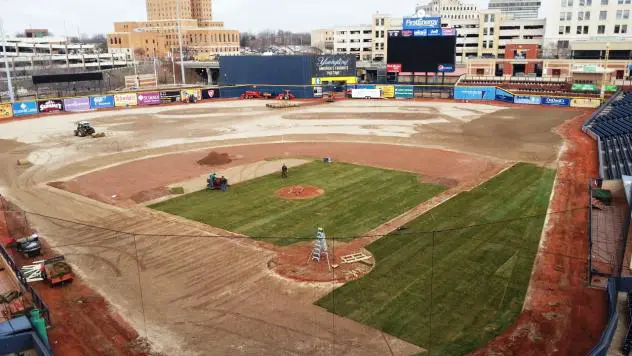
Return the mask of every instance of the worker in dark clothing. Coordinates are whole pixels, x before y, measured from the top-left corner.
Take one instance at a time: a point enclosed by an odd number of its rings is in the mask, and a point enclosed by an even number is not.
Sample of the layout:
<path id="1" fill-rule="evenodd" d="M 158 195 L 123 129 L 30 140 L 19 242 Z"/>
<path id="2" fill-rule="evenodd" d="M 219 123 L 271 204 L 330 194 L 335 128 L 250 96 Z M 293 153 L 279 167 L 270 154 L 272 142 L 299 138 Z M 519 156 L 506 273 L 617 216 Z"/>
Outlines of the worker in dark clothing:
<path id="1" fill-rule="evenodd" d="M 284 164 L 283 164 L 281 172 L 282 174 L 281 173 L 282 178 L 287 178 L 288 176 L 288 167 Z"/>
<path id="2" fill-rule="evenodd" d="M 223 175 L 220 180 L 220 188 L 222 192 L 226 192 L 228 188 L 228 182 L 227 180 Z"/>

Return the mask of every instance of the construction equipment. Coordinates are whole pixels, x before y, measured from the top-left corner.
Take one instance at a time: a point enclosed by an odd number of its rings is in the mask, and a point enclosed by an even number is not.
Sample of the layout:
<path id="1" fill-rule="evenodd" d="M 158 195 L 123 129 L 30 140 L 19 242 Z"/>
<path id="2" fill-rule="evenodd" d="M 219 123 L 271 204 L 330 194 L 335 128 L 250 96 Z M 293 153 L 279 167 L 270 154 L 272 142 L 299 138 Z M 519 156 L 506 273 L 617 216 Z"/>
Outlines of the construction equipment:
<path id="1" fill-rule="evenodd" d="M 296 96 L 289 90 L 284 90 L 283 92 L 277 95 L 276 99 L 279 100 L 291 100 L 296 99 Z"/>
<path id="2" fill-rule="evenodd" d="M 15 241 L 16 245 L 16 250 L 21 253 L 27 258 L 37 256 L 41 254 L 41 243 L 37 234 L 33 234 L 29 236 Z"/>
<path id="3" fill-rule="evenodd" d="M 69 282 L 73 280 L 73 275 L 71 266 L 67 263 L 66 263 L 63 255 L 61 255 L 45 260 L 43 264 L 44 268 L 44 276 L 48 281 L 51 287 L 65 282 Z"/>
<path id="4" fill-rule="evenodd" d="M 269 99 L 273 97 L 271 93 L 255 91 L 246 91 L 246 92 L 240 95 L 240 99 L 258 99 L 262 98 Z"/>
<path id="5" fill-rule="evenodd" d="M 77 136 L 81 137 L 90 136 L 94 134 L 95 134 L 95 130 L 88 121 L 81 121 L 77 123 L 77 128 L 78 129 L 74 130 L 74 135 Z"/>

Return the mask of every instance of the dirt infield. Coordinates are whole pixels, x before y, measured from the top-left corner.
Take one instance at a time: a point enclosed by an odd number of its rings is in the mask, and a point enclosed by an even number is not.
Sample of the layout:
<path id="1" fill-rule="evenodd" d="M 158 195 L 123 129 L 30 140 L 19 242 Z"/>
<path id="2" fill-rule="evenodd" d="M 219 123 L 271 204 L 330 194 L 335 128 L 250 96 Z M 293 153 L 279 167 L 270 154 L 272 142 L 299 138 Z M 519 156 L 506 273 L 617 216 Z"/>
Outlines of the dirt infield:
<path id="1" fill-rule="evenodd" d="M 304 200 L 313 199 L 324 194 L 324 190 L 317 187 L 306 185 L 296 185 L 282 188 L 274 193 L 281 198 L 289 200 Z"/>
<path id="2" fill-rule="evenodd" d="M 89 197 L 107 203 L 123 206 L 130 206 L 132 197 L 142 192 L 159 190 L 170 184 L 193 178 L 212 171 L 256 162 L 272 158 L 310 157 L 315 159 L 330 156 L 336 161 L 414 172 L 422 175 L 427 182 L 444 184 L 451 187 L 471 185 L 472 182 L 479 182 L 502 169 L 508 163 L 482 157 L 436 149 L 379 144 L 349 143 L 289 143 L 285 144 L 268 144 L 227 147 L 213 149 L 217 152 L 235 157 L 230 163 L 216 167 L 200 166 L 197 162 L 207 156 L 208 150 L 169 155 L 130 162 L 68 180 L 63 186 L 56 183 L 55 187 L 61 187 L 71 192 Z"/>
<path id="3" fill-rule="evenodd" d="M 587 227 L 587 189 L 588 179 L 597 175 L 596 147 L 595 142 L 581 131 L 581 126 L 588 115 L 583 115 L 561 126 L 558 131 L 567 142 L 561 154 L 553 196 L 549 210 L 560 213 L 550 215 L 543 236 L 531 280 L 523 312 L 517 322 L 486 346 L 472 354 L 481 356 L 490 354 L 513 355 L 583 355 L 596 343 L 606 322 L 606 296 L 604 290 L 587 288 L 587 256 L 588 250 Z"/>

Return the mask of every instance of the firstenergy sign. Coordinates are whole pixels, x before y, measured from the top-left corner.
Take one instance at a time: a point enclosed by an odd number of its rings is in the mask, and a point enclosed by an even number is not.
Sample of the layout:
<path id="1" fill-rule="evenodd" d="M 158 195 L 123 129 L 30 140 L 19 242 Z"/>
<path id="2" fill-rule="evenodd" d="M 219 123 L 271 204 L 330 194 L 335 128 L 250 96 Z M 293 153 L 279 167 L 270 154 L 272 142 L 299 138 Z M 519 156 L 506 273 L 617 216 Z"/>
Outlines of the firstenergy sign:
<path id="1" fill-rule="evenodd" d="M 405 17 L 403 20 L 403 29 L 406 30 L 434 29 L 441 28 L 441 17 Z"/>

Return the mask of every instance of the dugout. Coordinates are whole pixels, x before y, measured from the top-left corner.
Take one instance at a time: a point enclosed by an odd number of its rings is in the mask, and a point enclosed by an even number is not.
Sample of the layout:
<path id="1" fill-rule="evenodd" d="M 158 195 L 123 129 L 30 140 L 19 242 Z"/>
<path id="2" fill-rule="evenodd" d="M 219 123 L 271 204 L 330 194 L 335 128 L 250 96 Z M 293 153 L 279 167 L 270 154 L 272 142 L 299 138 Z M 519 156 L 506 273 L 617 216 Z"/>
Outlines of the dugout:
<path id="1" fill-rule="evenodd" d="M 248 90 L 254 90 L 268 92 L 275 94 L 290 89 L 298 98 L 312 98 L 319 87 L 326 91 L 349 84 L 357 83 L 356 68 L 356 57 L 351 55 L 301 55 L 261 56 L 253 55 L 251 56 L 219 56 L 220 68 L 219 83 L 225 96 L 237 96 Z"/>

